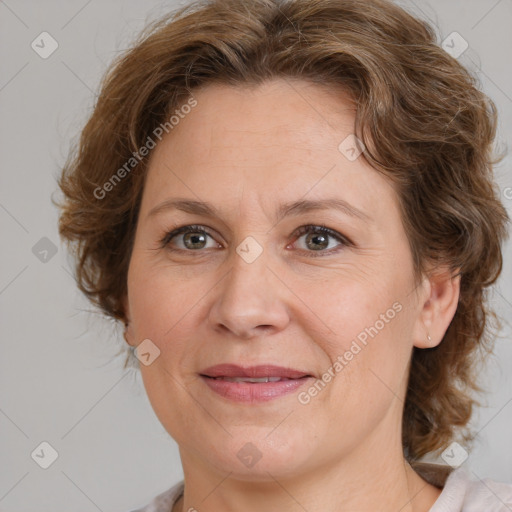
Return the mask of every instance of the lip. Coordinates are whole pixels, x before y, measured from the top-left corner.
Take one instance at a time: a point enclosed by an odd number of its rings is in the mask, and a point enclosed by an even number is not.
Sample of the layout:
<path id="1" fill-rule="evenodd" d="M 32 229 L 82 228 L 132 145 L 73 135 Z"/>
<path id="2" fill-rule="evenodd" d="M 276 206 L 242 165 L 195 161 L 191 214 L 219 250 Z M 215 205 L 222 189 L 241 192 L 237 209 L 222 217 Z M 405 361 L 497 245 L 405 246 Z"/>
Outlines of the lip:
<path id="1" fill-rule="evenodd" d="M 279 398 L 293 392 L 313 379 L 312 375 L 304 371 L 273 365 L 262 365 L 247 367 L 231 364 L 221 364 L 204 369 L 200 373 L 200 377 L 211 390 L 223 397 L 236 402 L 243 402 L 247 403 L 264 402 Z M 239 378 L 243 377 L 254 378 L 272 377 L 286 379 L 281 381 L 256 383 L 246 382 L 234 382 L 218 379 L 218 377 Z"/>
<path id="2" fill-rule="evenodd" d="M 210 377 L 246 377 L 250 378 L 277 377 L 295 379 L 310 375 L 308 372 L 298 370 L 274 365 L 260 365 L 247 367 L 243 367 L 235 364 L 220 364 L 205 369 L 200 372 L 200 374 Z"/>

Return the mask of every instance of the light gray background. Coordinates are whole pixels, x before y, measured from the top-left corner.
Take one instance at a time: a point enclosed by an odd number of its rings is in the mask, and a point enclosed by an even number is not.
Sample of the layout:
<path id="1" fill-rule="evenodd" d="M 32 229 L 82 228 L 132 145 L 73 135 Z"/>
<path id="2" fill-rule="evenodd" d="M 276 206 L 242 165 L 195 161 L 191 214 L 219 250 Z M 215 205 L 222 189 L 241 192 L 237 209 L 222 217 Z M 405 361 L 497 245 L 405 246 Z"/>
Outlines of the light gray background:
<path id="1" fill-rule="evenodd" d="M 49 200 L 71 141 L 75 140 L 90 110 L 101 77 L 116 54 L 126 48 L 146 22 L 177 6 L 177 2 L 98 0 L 49 1 L 9 0 L 0 2 L 0 222 L 2 237 L 0 275 L 1 347 L 0 402 L 0 511 L 123 511 L 140 506 L 182 478 L 177 446 L 160 424 L 149 403 L 141 380 L 135 370 L 121 371 L 123 356 L 113 357 L 125 342 L 117 326 L 95 313 L 76 289 L 70 270 L 70 261 L 57 235 L 57 212 Z M 512 35 L 512 0 L 404 0 L 402 4 L 436 24 L 440 41 L 455 30 L 469 42 L 469 48 L 459 59 L 477 74 L 485 91 L 496 103 L 500 111 L 500 146 L 512 140 L 512 80 L 511 71 Z M 486 406 L 478 410 L 474 421 L 481 433 L 474 451 L 465 463 L 478 476 L 512 482 L 512 352 L 510 320 L 512 316 L 512 256 L 510 243 L 506 246 L 503 276 L 493 291 L 493 302 L 506 321 L 484 380 L 490 390 Z M 511 156 L 496 169 L 498 183 L 507 209 L 512 210 L 512 185 Z M 60 47 L 47 59 L 42 59 L 31 49 L 31 42 L 45 30 L 57 40 Z M 30 454 L 44 440 L 58 451 L 58 458 L 46 471 L 36 464 Z M 58 253 L 42 263 L 31 250 L 43 236 L 55 243 Z"/>

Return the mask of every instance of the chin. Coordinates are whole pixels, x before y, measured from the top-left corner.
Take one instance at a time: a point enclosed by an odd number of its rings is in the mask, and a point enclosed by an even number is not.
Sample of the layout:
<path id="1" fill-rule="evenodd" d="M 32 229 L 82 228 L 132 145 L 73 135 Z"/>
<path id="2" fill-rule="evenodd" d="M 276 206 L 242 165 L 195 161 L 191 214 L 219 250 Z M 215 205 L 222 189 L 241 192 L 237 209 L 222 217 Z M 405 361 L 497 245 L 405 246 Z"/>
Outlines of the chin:
<path id="1" fill-rule="evenodd" d="M 266 427 L 264 429 L 260 428 L 245 429 L 243 434 L 238 435 L 234 434 L 229 440 L 224 439 L 222 443 L 216 441 L 211 449 L 204 447 L 203 453 L 209 453 L 210 463 L 220 471 L 227 474 L 231 473 L 230 478 L 248 481 L 268 481 L 275 477 L 276 479 L 296 476 L 305 470 L 306 465 L 311 464 L 313 448 L 310 441 L 308 443 L 299 433 L 296 437 L 289 431 L 279 434 Z"/>

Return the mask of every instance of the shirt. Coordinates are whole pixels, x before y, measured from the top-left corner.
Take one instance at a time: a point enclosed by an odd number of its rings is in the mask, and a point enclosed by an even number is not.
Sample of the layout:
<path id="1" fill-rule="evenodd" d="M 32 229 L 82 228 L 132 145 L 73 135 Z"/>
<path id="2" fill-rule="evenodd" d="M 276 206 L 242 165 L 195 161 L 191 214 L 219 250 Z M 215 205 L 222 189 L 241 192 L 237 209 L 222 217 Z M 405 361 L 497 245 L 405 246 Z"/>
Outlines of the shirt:
<path id="1" fill-rule="evenodd" d="M 441 493 L 429 512 L 512 512 L 512 484 L 503 483 L 488 479 L 481 480 L 472 478 L 465 468 L 461 467 L 454 470 L 447 466 L 424 463 L 417 463 L 412 465 L 416 472 L 429 483 L 443 489 Z M 184 481 L 182 480 L 169 489 L 156 496 L 148 505 L 130 512 L 171 512 L 173 506 L 183 494 L 184 486 Z"/>

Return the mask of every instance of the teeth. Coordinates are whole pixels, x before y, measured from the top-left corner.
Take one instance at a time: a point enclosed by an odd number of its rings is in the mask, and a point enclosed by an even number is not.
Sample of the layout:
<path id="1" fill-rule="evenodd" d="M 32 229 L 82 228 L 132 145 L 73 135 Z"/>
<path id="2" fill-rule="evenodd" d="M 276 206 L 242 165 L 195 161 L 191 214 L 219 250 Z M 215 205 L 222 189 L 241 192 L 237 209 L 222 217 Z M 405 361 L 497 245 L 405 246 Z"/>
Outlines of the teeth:
<path id="1" fill-rule="evenodd" d="M 230 377 L 216 377 L 216 379 L 231 382 L 247 382 L 256 383 L 277 382 L 283 380 L 291 380 L 287 378 L 273 377 L 252 378 L 248 378 L 242 377 L 243 378 Z"/>

